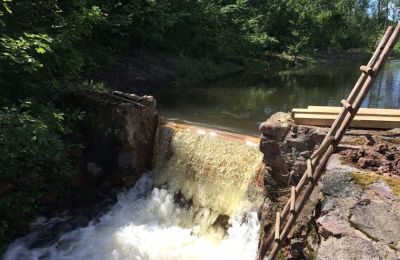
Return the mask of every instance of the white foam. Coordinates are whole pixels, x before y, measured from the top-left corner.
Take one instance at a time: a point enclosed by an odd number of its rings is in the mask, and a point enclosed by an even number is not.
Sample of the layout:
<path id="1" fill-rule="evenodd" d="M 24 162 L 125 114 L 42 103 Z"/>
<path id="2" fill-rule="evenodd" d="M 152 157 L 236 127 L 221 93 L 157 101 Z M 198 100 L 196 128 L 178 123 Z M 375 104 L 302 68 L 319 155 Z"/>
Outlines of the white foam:
<path id="1" fill-rule="evenodd" d="M 53 244 L 43 248 L 28 249 L 28 242 L 21 238 L 10 245 L 4 257 L 5 260 L 20 259 L 154 259 L 160 260 L 165 259 L 254 259 L 256 255 L 259 229 L 259 223 L 255 212 L 248 213 L 244 216 L 238 216 L 231 220 L 227 234 L 221 239 L 212 239 L 208 237 L 196 235 L 196 230 L 200 226 L 193 221 L 195 217 L 193 209 L 178 207 L 173 200 L 173 195 L 164 189 L 152 189 L 151 177 L 146 173 L 138 182 L 136 186 L 128 191 L 119 194 L 117 202 L 109 212 L 102 216 L 98 223 L 89 225 L 83 228 L 79 228 L 64 234 Z M 203 213 L 203 217 L 208 215 Z"/>

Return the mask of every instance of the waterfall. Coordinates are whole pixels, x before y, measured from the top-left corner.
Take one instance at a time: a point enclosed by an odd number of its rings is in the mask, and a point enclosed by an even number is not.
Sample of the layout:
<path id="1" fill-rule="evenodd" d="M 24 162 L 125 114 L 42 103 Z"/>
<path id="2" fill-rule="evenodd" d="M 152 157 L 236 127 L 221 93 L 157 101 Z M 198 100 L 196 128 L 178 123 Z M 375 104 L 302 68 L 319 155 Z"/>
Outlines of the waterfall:
<path id="1" fill-rule="evenodd" d="M 256 210 L 260 204 L 248 189 L 254 186 L 255 178 L 260 166 L 261 156 L 256 145 L 249 140 L 228 136 L 215 138 L 221 133 L 209 130 L 181 129 L 165 126 L 160 128 L 154 161 L 154 168 L 152 172 L 144 174 L 132 189 L 119 192 L 116 204 L 97 220 L 93 221 L 86 226 L 63 233 L 45 246 L 35 247 L 35 241 L 39 238 L 42 229 L 54 222 L 54 220 L 42 223 L 30 234 L 13 242 L 8 248 L 4 256 L 5 260 L 24 259 L 147 259 L 151 260 L 178 259 L 254 259 L 256 255 L 259 235 L 259 223 Z"/>
<path id="2" fill-rule="evenodd" d="M 242 212 L 257 208 L 262 201 L 255 201 L 253 196 L 250 200 L 246 195 L 250 184 L 257 176 L 260 171 L 262 156 L 258 149 L 257 139 L 236 134 L 232 134 L 215 130 L 170 123 L 165 126 L 159 128 L 154 161 L 154 179 L 155 185 L 165 187 L 172 192 L 182 194 L 184 198 L 191 201 L 193 209 L 198 212 L 193 221 L 201 226 L 200 233 L 207 233 L 210 226 L 217 220 L 218 216 L 225 216 L 232 217 Z"/>

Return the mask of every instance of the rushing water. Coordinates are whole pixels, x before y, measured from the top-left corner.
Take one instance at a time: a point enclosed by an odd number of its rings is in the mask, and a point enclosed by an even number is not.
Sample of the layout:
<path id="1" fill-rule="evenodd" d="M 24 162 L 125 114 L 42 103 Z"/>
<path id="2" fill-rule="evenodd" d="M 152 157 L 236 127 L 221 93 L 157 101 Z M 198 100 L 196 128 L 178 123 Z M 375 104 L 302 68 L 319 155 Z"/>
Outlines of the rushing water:
<path id="1" fill-rule="evenodd" d="M 259 224 L 256 212 L 249 212 L 244 215 L 235 217 L 230 220 L 230 226 L 223 240 L 215 240 L 195 234 L 198 226 L 194 224 L 190 225 L 194 213 L 192 209 L 178 206 L 174 201 L 174 195 L 164 189 L 152 188 L 152 179 L 149 174 L 145 174 L 131 190 L 119 194 L 117 203 L 110 211 L 101 217 L 99 221 L 63 234 L 53 244 L 39 248 L 30 248 L 31 244 L 35 243 L 36 234 L 31 234 L 14 242 L 9 247 L 4 257 L 5 260 L 26 259 L 110 259 L 152 259 L 156 260 L 175 259 L 254 259 L 257 247 Z"/>
<path id="2" fill-rule="evenodd" d="M 253 138 L 240 135 L 229 134 L 202 128 L 187 127 L 172 124 L 158 128 L 153 172 L 145 174 L 131 190 L 120 193 L 116 204 L 103 216 L 84 227 L 69 231 L 62 229 L 52 240 L 40 245 L 36 242 L 46 240 L 46 234 L 42 230 L 50 230 L 56 223 L 59 227 L 67 223 L 68 219 L 53 219 L 48 222 L 37 225 L 32 233 L 25 237 L 17 240 L 9 246 L 5 256 L 5 260 L 40 259 L 146 259 L 152 260 L 199 259 L 254 259 L 256 255 L 259 235 L 259 225 L 257 212 L 264 198 L 261 193 L 255 194 L 258 186 L 250 185 L 260 171 L 262 157 Z M 251 193 L 247 188 L 252 186 Z"/>
<path id="3" fill-rule="evenodd" d="M 309 105 L 320 105 L 339 106 L 339 101 L 347 96 L 360 74 L 359 65 L 322 66 L 311 68 L 283 71 L 276 74 L 263 76 L 257 75 L 236 75 L 217 82 L 198 86 L 168 88 L 156 94 L 161 114 L 168 118 L 199 123 L 227 128 L 247 133 L 256 133 L 259 123 L 275 112 L 282 111 L 290 111 L 293 107 L 303 108 Z M 377 78 L 371 92 L 363 103 L 363 107 L 399 108 L 400 102 L 400 60 L 392 60 L 387 62 L 383 70 Z"/>

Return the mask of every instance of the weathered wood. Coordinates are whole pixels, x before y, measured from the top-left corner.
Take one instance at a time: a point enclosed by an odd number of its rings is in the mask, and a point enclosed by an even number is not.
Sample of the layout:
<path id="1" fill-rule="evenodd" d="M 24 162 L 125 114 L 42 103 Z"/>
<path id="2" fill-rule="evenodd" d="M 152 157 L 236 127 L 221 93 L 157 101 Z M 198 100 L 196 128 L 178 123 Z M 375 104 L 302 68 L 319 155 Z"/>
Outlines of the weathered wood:
<path id="1" fill-rule="evenodd" d="M 347 100 L 343 99 L 342 98 L 341 103 L 349 112 L 353 112 L 353 108 L 352 106 Z"/>
<path id="2" fill-rule="evenodd" d="M 334 138 L 333 136 L 329 136 L 325 138 L 317 150 L 311 155 L 311 159 L 314 159 L 318 157 L 323 154 L 323 153 L 327 148 L 334 140 Z"/>
<path id="3" fill-rule="evenodd" d="M 373 68 L 363 65 L 361 67 L 360 65 L 360 70 L 370 76 L 373 77 L 375 73 Z"/>
<path id="4" fill-rule="evenodd" d="M 340 112 L 342 108 L 342 107 L 320 106 L 309 106 L 306 108 L 293 108 L 292 111 L 293 116 L 298 113 L 305 114 L 331 114 L 337 116 Z M 400 109 L 393 109 L 371 108 L 360 108 L 357 114 L 357 116 L 363 115 L 378 116 L 396 116 L 400 117 Z"/>
<path id="5" fill-rule="evenodd" d="M 313 179 L 313 167 L 311 159 L 308 159 L 307 162 L 307 173 L 308 181 L 312 181 Z"/>
<path id="6" fill-rule="evenodd" d="M 392 117 L 388 116 L 384 117 L 379 116 L 357 115 L 351 123 L 350 127 L 358 128 L 375 129 L 385 129 L 400 128 L 400 117 Z M 294 123 L 301 125 L 326 126 L 331 126 L 337 116 L 333 114 L 307 114 L 297 113 L 294 118 Z"/>
<path id="7" fill-rule="evenodd" d="M 275 227 L 275 242 L 279 242 L 280 240 L 280 221 L 281 219 L 280 212 L 277 212 L 276 216 Z"/>
<path id="8" fill-rule="evenodd" d="M 296 190 L 295 186 L 292 186 L 291 190 L 290 205 L 290 213 L 293 214 L 295 213 L 295 209 L 296 197 Z"/>

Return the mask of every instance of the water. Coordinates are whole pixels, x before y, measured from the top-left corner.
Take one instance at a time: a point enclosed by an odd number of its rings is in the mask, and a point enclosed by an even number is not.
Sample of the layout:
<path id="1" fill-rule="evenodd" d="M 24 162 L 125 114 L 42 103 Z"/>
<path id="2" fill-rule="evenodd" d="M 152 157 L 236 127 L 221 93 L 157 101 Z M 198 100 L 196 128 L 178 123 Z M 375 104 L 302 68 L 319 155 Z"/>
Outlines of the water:
<path id="1" fill-rule="evenodd" d="M 171 191 L 182 194 L 186 198 L 191 200 L 193 211 L 196 212 L 195 223 L 200 225 L 199 233 L 209 233 L 208 229 L 217 219 L 221 215 L 232 217 L 239 211 L 246 211 L 245 207 L 249 207 L 255 210 L 260 206 L 264 198 L 261 194 L 258 198 L 246 198 L 245 195 L 252 180 L 257 177 L 262 161 L 262 155 L 259 151 L 257 144 L 251 145 L 246 145 L 236 140 L 228 140 L 221 137 L 215 132 L 198 129 L 176 129 L 169 127 L 162 127 L 159 131 L 159 135 L 155 152 L 154 176 L 156 186 L 165 185 Z"/>
<path id="2" fill-rule="evenodd" d="M 358 65 L 340 65 L 332 67 L 324 66 L 295 70 L 284 71 L 271 75 L 235 75 L 220 81 L 198 86 L 183 86 L 166 89 L 155 94 L 161 114 L 167 118 L 198 123 L 220 127 L 245 133 L 257 133 L 258 125 L 273 113 L 280 111 L 290 111 L 293 107 L 304 108 L 310 105 L 320 105 L 339 106 L 341 100 L 347 96 L 360 74 Z M 400 102 L 400 60 L 392 60 L 387 62 L 383 70 L 378 76 L 371 92 L 363 103 L 363 107 L 394 108 L 399 108 Z"/>
<path id="3" fill-rule="evenodd" d="M 37 234 L 33 233 L 16 241 L 10 245 L 4 257 L 5 260 L 24 259 L 151 259 L 158 260 L 169 259 L 254 259 L 257 247 L 259 224 L 256 212 L 249 212 L 243 215 L 231 218 L 226 235 L 221 239 L 216 240 L 194 234 L 198 225 L 193 224 L 194 213 L 191 208 L 181 207 L 174 203 L 174 195 L 166 190 L 157 188 L 152 189 L 152 177 L 146 173 L 131 190 L 120 193 L 116 205 L 96 222 L 91 223 L 87 226 L 61 235 L 54 243 L 45 247 L 29 249 L 30 244 L 34 243 Z"/>

